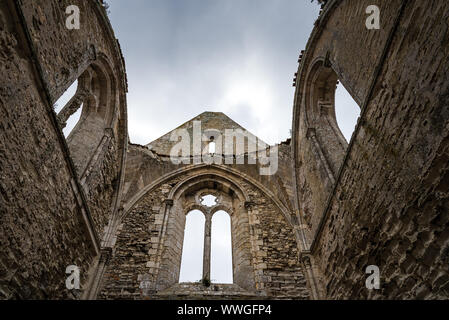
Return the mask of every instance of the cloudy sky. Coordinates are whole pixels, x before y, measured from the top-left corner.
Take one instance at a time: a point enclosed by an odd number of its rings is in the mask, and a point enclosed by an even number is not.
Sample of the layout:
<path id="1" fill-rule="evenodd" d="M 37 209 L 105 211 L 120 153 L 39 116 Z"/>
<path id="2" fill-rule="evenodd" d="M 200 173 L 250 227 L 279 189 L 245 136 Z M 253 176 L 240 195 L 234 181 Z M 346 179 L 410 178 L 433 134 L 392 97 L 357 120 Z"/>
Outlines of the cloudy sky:
<path id="1" fill-rule="evenodd" d="M 298 65 L 297 60 L 300 50 L 304 49 L 320 7 L 308 0 L 109 0 L 110 8 L 110 19 L 125 56 L 129 84 L 128 105 L 129 134 L 133 143 L 146 144 L 154 140 L 204 111 L 221 111 L 268 143 L 275 143 L 288 138 L 291 121 L 294 89 L 291 84 Z"/>

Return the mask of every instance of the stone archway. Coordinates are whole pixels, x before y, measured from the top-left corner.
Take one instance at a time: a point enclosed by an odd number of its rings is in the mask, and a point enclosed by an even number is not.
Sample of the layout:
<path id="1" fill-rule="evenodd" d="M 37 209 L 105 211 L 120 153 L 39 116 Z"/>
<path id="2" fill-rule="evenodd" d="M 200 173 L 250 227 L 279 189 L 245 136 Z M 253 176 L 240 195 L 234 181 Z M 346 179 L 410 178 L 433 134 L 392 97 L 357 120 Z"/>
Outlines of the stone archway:
<path id="1" fill-rule="evenodd" d="M 124 215 L 117 230 L 114 254 L 105 272 L 100 298 L 124 297 L 128 294 L 117 288 L 114 279 L 120 278 L 128 293 L 140 298 L 149 297 L 155 298 L 165 295 L 175 296 L 184 290 L 194 290 L 187 295 L 200 291 L 205 294 L 204 289 L 178 284 L 179 280 L 186 215 L 190 210 L 199 209 L 211 218 L 216 211 L 223 210 L 231 214 L 231 229 L 234 284 L 228 286 L 213 283 L 215 295 L 238 297 L 282 297 L 296 299 L 309 298 L 309 293 L 299 261 L 297 244 L 294 230 L 285 216 L 283 211 L 270 196 L 241 174 L 231 171 L 227 167 L 214 165 L 208 166 L 199 165 L 186 167 L 175 174 L 169 173 L 150 188 L 139 191 L 140 197 L 131 197 L 132 204 Z M 220 199 L 218 203 L 206 210 L 201 204 L 200 198 L 206 194 L 213 194 Z"/>
<path id="2" fill-rule="evenodd" d="M 169 196 L 169 201 L 174 204 L 167 211 L 167 241 L 164 245 L 163 253 L 161 259 L 161 268 L 157 282 L 157 289 L 162 290 L 179 282 L 179 275 L 181 264 L 182 244 L 185 226 L 185 217 L 188 212 L 195 209 L 202 211 L 206 217 L 205 228 L 203 264 L 203 279 L 210 280 L 211 234 L 211 223 L 214 213 L 220 210 L 228 212 L 231 217 L 231 228 L 233 260 L 233 273 L 234 283 L 247 290 L 255 291 L 254 271 L 252 263 L 252 258 L 250 232 L 248 212 L 245 206 L 246 197 L 240 186 L 228 179 L 213 175 L 206 174 L 183 180 L 176 185 Z M 206 194 L 214 194 L 220 201 L 211 207 L 207 207 L 201 204 L 201 197 Z"/>

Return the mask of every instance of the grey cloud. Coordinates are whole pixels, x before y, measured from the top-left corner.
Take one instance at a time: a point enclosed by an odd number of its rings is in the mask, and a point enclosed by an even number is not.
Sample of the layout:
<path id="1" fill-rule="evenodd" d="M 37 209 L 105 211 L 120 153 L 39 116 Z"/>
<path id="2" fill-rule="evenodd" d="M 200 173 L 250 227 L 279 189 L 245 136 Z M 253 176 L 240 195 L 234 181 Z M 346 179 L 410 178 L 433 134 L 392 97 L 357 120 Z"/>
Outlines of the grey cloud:
<path id="1" fill-rule="evenodd" d="M 297 65 L 297 57 L 300 50 L 304 48 L 319 10 L 318 6 L 307 1 L 287 0 L 230 0 L 200 1 L 135 0 L 131 1 L 109 0 L 112 23 L 125 55 L 130 88 L 128 98 L 129 129 L 131 140 L 137 143 L 146 144 L 203 111 L 229 111 L 239 117 L 239 112 L 232 111 L 240 105 L 258 101 L 250 97 L 260 92 L 268 96 L 271 104 L 263 107 L 248 123 L 248 130 L 260 134 L 262 139 L 272 144 L 286 138 L 291 124 L 293 93 L 291 81 Z M 251 92 L 240 92 L 241 97 L 232 101 L 226 101 L 227 94 L 242 84 L 248 84 Z M 253 105 L 253 112 L 259 108 Z M 236 122 L 246 122 L 236 118 Z M 263 122 L 275 122 L 268 125 Z"/>

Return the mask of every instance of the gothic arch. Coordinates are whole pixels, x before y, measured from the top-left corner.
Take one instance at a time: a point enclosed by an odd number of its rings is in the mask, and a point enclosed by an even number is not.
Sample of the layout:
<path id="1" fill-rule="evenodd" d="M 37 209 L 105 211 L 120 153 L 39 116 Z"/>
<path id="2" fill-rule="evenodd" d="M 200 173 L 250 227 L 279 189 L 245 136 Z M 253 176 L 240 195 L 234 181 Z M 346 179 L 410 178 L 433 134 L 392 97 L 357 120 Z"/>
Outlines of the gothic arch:
<path id="1" fill-rule="evenodd" d="M 304 125 L 307 129 L 306 136 L 314 146 L 315 150 L 327 171 L 328 178 L 334 183 L 344 156 L 347 151 L 348 145 L 337 123 L 335 108 L 335 92 L 340 78 L 325 57 L 316 58 L 306 77 L 303 90 L 304 96 L 302 101 L 304 117 Z M 295 142 L 300 143 L 299 138 Z M 295 146 L 297 150 L 300 147 Z"/>
<path id="2" fill-rule="evenodd" d="M 256 204 L 261 197 L 270 203 L 272 211 L 265 213 L 270 220 L 273 215 L 285 216 L 283 210 L 269 192 L 255 182 L 250 180 L 246 175 L 225 166 L 211 165 L 195 165 L 182 168 L 165 175 L 142 189 L 123 206 L 124 210 L 120 220 L 116 227 L 121 226 L 119 230 L 111 231 L 113 241 L 109 242 L 113 251 L 124 251 L 122 233 L 127 234 L 129 227 L 135 224 L 137 219 L 144 229 L 153 213 L 156 214 L 156 224 L 152 223 L 152 234 L 157 232 L 158 238 L 151 238 L 153 243 L 147 266 L 152 285 L 153 292 L 163 292 L 174 287 L 178 284 L 181 266 L 186 214 L 193 209 L 199 209 L 208 219 L 209 225 L 215 212 L 222 210 L 228 213 L 231 219 L 231 226 L 233 273 L 234 284 L 252 294 L 265 295 L 264 285 L 266 278 L 260 270 L 268 267 L 257 252 L 264 243 L 261 232 L 258 215 L 264 215 L 264 211 L 260 209 L 260 203 Z M 277 224 L 288 226 L 287 229 L 292 228 L 288 236 L 288 246 L 293 246 L 289 252 L 294 255 L 297 249 L 295 228 L 291 226 L 290 221 L 286 220 L 281 222 L 277 219 Z M 202 206 L 199 199 L 206 194 L 213 194 L 220 199 L 216 205 L 209 207 Z M 208 253 L 206 248 L 204 256 L 208 261 L 204 264 L 203 277 L 210 278 L 210 243 Z M 296 264 L 290 272 L 299 272 L 299 280 L 302 275 Z M 210 240 L 210 233 L 205 235 L 205 244 Z M 159 199 L 163 199 L 161 206 L 149 203 L 159 203 Z M 259 195 L 254 199 L 255 189 Z M 108 292 L 108 288 L 101 292 Z"/>
<path id="3" fill-rule="evenodd" d="M 218 177 L 225 178 L 230 182 L 241 179 L 245 181 L 261 191 L 264 194 L 275 203 L 275 204 L 283 214 L 287 222 L 291 227 L 295 227 L 296 224 L 290 212 L 276 196 L 261 183 L 257 181 L 250 176 L 243 173 L 228 166 L 211 164 L 213 165 L 204 164 L 199 165 L 190 165 L 173 171 L 157 179 L 144 187 L 133 196 L 125 203 L 122 205 L 123 211 L 122 219 L 144 195 L 156 187 L 172 179 L 185 175 L 192 174 L 196 171 L 198 171 L 202 174 L 210 174 L 212 173 Z M 244 201 L 250 201 L 249 196 L 243 192 L 242 196 L 247 200 Z"/>
<path id="4" fill-rule="evenodd" d="M 231 215 L 231 229 L 233 253 L 233 275 L 235 283 L 241 287 L 251 291 L 255 289 L 253 274 L 251 246 L 249 220 L 247 211 L 245 207 L 246 197 L 244 192 L 238 181 L 234 181 L 219 175 L 205 172 L 206 173 L 188 177 L 180 181 L 171 191 L 168 198 L 172 204 L 167 212 L 167 231 L 171 236 L 167 239 L 165 255 L 162 257 L 161 264 L 165 266 L 159 271 L 158 283 L 159 289 L 164 289 L 178 282 L 181 261 L 182 247 L 178 248 L 172 243 L 181 242 L 184 236 L 185 215 L 195 208 L 204 213 L 206 219 L 203 267 L 203 279 L 210 279 L 211 231 L 211 223 L 213 215 L 220 210 L 224 210 Z M 219 203 L 211 207 L 206 207 L 200 203 L 201 196 L 212 192 L 220 198 Z M 172 263 L 164 263 L 168 260 Z"/>
<path id="5" fill-rule="evenodd" d="M 119 90 L 115 74 L 107 58 L 104 54 L 99 54 L 96 60 L 91 63 L 84 71 L 78 79 L 78 88 L 76 94 L 58 114 L 58 118 L 62 128 L 64 127 L 69 116 L 82 107 L 81 117 L 77 124 L 68 137 L 67 142 L 76 166 L 81 180 L 89 173 L 89 165 L 92 165 L 92 158 L 112 139 L 119 142 L 119 135 L 124 135 L 123 131 L 118 132 L 118 123 L 124 116 L 123 108 L 118 94 Z M 122 140 L 119 150 L 123 150 L 124 145 Z"/>

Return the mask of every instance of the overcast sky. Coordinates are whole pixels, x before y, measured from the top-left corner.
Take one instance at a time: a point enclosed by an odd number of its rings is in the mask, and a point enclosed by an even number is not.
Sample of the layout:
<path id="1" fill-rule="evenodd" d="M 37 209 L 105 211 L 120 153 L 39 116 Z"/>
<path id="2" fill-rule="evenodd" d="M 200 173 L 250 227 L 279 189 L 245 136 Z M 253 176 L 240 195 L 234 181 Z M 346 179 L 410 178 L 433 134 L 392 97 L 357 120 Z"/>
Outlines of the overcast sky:
<path id="1" fill-rule="evenodd" d="M 272 144 L 288 138 L 291 124 L 294 91 L 292 80 L 298 66 L 297 61 L 300 50 L 304 49 L 320 7 L 308 0 L 109 0 L 110 8 L 110 18 L 125 57 L 129 84 L 128 105 L 129 134 L 133 143 L 146 144 L 156 139 L 204 111 L 221 111 L 268 143 Z"/>

